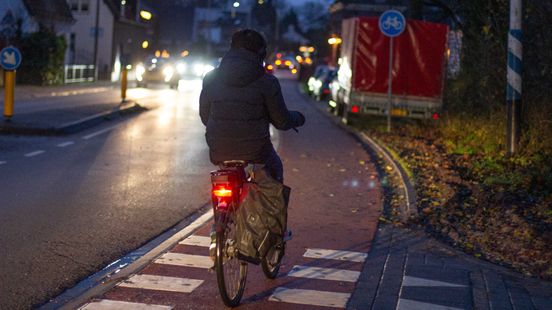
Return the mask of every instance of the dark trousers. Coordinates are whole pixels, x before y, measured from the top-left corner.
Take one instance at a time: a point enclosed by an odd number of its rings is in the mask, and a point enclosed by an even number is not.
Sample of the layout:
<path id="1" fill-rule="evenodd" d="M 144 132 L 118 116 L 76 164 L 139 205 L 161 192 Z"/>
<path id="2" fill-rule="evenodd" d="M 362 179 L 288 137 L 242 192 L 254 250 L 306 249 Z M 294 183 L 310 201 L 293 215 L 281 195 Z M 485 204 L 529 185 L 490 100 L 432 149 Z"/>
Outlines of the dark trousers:
<path id="1" fill-rule="evenodd" d="M 284 179 L 283 172 L 283 165 L 281 160 L 279 156 L 273 148 L 272 151 L 270 155 L 265 162 L 265 168 L 271 177 L 280 182 L 281 183 L 283 183 Z"/>

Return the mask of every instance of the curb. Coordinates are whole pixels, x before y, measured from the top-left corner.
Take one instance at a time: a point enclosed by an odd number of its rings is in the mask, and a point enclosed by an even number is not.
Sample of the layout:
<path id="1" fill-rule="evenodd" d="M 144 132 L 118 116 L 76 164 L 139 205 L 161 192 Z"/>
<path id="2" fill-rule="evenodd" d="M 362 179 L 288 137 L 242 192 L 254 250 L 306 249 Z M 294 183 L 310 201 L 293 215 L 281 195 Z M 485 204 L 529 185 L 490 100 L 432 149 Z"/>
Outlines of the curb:
<path id="1" fill-rule="evenodd" d="M 340 121 L 336 116 L 329 112 L 316 101 L 314 101 L 303 92 L 299 84 L 296 90 L 301 94 L 302 94 L 306 101 L 312 104 L 318 111 L 329 119 L 338 127 L 344 130 L 354 137 L 363 147 L 366 150 L 383 158 L 393 169 L 399 177 L 406 202 L 401 204 L 399 217 L 401 222 L 405 224 L 409 222 L 411 219 L 419 217 L 416 202 L 416 194 L 414 185 L 409 178 L 404 167 L 399 162 L 394 159 L 387 149 L 372 139 L 364 132 L 351 128 Z M 380 168 L 380 172 L 385 170 Z"/>
<path id="2" fill-rule="evenodd" d="M 68 135 L 97 125 L 104 121 L 113 119 L 140 112 L 147 111 L 148 109 L 135 102 L 129 101 L 130 102 L 125 102 L 110 110 L 92 115 L 75 121 L 66 123 L 56 127 L 34 127 L 22 125 L 13 125 L 8 122 L 0 123 L 0 134 L 31 135 L 51 136 Z"/>
<path id="3" fill-rule="evenodd" d="M 174 246 L 181 240 L 192 234 L 207 221 L 212 218 L 211 209 L 211 203 L 206 203 L 197 210 L 167 230 L 126 255 L 110 263 L 99 271 L 78 282 L 75 286 L 67 289 L 58 295 L 37 308 L 41 310 L 68 309 L 77 309 L 89 300 L 106 292 L 118 284 L 122 278 L 123 279 L 149 265 L 154 259 Z"/>

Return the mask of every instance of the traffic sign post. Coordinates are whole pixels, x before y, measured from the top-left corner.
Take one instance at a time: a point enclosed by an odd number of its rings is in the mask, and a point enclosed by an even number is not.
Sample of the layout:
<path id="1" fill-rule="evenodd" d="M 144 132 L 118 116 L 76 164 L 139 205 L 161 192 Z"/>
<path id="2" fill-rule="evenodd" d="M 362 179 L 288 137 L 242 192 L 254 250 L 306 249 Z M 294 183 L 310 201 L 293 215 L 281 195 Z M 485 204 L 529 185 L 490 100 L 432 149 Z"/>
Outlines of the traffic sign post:
<path id="1" fill-rule="evenodd" d="M 13 115 L 14 99 L 15 77 L 15 71 L 19 66 L 22 59 L 21 54 L 17 48 L 9 46 L 0 51 L 0 64 L 4 70 L 4 85 L 5 89 L 4 96 L 4 116 L 8 121 Z"/>
<path id="2" fill-rule="evenodd" d="M 380 16 L 378 24 L 381 32 L 386 36 L 390 38 L 389 49 L 389 69 L 388 92 L 387 126 L 387 131 L 390 132 L 391 130 L 391 121 L 392 99 L 392 85 L 393 55 L 393 44 L 394 38 L 402 34 L 406 27 L 406 20 L 403 14 L 396 10 L 387 10 Z"/>

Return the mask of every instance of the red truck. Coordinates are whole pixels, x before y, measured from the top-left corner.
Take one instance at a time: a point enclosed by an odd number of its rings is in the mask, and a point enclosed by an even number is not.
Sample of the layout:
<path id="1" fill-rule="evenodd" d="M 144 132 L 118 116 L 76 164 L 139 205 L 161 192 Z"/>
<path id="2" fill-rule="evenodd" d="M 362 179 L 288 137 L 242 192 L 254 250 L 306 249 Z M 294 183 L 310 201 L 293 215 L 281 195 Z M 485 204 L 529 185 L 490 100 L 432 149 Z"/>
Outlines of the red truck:
<path id="1" fill-rule="evenodd" d="M 387 115 L 388 106 L 389 54 L 389 39 L 379 30 L 377 17 L 357 17 L 344 20 L 342 24 L 342 41 L 338 75 L 332 86 L 333 99 L 330 104 L 346 123 L 352 114 L 361 113 L 380 115 Z M 392 97 L 391 116 L 422 118 L 435 117 L 442 105 L 442 98 L 445 74 L 448 29 L 447 25 L 408 19 L 405 31 L 399 36 L 394 38 Z"/>

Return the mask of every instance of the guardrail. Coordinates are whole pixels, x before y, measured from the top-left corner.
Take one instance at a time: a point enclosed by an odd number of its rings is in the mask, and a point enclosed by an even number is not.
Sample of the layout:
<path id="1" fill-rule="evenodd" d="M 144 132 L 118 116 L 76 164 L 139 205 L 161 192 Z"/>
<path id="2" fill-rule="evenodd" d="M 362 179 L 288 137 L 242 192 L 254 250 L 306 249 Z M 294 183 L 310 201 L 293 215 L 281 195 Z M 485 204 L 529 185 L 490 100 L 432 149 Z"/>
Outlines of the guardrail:
<path id="1" fill-rule="evenodd" d="M 64 83 L 67 84 L 72 83 L 89 82 L 93 82 L 95 74 L 95 69 L 94 65 L 65 65 L 64 70 Z"/>

